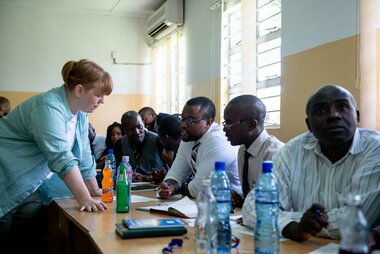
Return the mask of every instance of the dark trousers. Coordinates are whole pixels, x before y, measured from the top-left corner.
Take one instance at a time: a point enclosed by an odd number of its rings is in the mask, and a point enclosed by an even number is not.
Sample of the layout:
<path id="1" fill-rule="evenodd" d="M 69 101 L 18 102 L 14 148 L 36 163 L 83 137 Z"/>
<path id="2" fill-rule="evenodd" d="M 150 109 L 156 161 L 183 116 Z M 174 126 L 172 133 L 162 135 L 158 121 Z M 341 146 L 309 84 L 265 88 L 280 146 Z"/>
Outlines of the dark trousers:
<path id="1" fill-rule="evenodd" d="M 41 206 L 41 198 L 39 192 L 37 191 L 31 194 L 19 205 L 0 218 L 0 242 L 1 246 L 4 246 L 5 253 L 17 253 L 26 251 L 36 253 L 47 253 L 47 208 Z"/>

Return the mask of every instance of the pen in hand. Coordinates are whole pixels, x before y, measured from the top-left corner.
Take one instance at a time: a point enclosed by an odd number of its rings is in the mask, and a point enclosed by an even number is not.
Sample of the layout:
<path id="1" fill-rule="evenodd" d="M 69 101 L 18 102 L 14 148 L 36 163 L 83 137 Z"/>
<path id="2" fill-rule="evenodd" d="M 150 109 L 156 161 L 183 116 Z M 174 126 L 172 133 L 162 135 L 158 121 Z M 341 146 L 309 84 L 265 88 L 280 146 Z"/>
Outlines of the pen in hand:
<path id="1" fill-rule="evenodd" d="M 172 196 L 172 187 L 171 183 L 167 182 L 161 182 L 159 186 L 159 188 L 158 192 L 157 192 L 159 196 L 165 198 L 170 196 L 171 194 Z"/>

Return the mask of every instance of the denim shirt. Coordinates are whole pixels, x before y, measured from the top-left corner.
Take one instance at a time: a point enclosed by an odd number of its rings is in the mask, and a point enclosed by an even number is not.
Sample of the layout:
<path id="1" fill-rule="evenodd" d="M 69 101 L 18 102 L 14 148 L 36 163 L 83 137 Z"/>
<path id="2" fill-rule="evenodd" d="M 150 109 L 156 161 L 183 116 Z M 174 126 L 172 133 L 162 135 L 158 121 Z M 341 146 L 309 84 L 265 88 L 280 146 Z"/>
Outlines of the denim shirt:
<path id="1" fill-rule="evenodd" d="M 72 150 L 69 150 L 67 137 L 69 121 L 72 115 L 64 86 L 60 86 L 44 93 L 34 96 L 18 106 L 5 117 L 0 119 L 0 192 L 2 197 L 0 201 L 0 218 L 6 213 L 21 203 L 29 195 L 35 191 L 47 178 L 49 172 L 56 173 L 61 180 L 75 165 L 79 166 L 83 179 L 87 180 L 95 177 L 96 173 L 95 169 L 96 165 L 91 153 L 88 137 L 88 124 L 87 113 L 80 112 L 78 113 L 74 144 Z"/>

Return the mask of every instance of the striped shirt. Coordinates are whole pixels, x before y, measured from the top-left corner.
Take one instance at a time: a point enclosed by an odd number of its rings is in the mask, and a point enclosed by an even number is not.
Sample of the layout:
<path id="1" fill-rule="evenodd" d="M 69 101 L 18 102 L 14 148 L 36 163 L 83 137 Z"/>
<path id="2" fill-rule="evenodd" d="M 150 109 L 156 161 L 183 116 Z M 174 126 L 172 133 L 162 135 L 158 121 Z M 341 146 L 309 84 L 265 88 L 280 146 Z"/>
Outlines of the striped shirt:
<path id="1" fill-rule="evenodd" d="M 342 217 L 346 213 L 345 198 L 349 193 L 362 195 L 363 201 L 362 208 L 370 227 L 377 224 L 380 218 L 380 132 L 357 128 L 349 152 L 337 162 L 333 163 L 322 153 L 317 139 L 309 132 L 299 136 L 288 142 L 273 158 L 275 167 L 273 172 L 278 181 L 280 189 L 280 203 L 282 210 L 279 216 L 280 233 L 286 225 L 293 221 L 299 222 L 304 212 L 310 208 L 313 203 L 318 203 L 328 209 L 329 223 L 327 230 L 323 230 L 320 235 L 326 237 L 339 238 L 339 229 Z M 251 191 L 246 200 L 243 207 L 243 218 L 244 224 L 253 227 L 255 220 L 254 191 Z"/>

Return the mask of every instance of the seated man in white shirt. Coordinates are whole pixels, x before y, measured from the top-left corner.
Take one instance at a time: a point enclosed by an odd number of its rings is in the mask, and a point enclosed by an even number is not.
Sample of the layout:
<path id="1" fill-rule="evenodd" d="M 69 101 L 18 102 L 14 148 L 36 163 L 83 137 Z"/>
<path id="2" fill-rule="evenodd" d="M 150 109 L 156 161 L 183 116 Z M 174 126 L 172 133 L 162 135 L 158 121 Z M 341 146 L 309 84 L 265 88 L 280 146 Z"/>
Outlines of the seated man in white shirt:
<path id="1" fill-rule="evenodd" d="M 241 195 L 241 188 L 238 174 L 236 156 L 236 151 L 228 142 L 223 132 L 222 127 L 214 122 L 215 114 L 215 105 L 211 100 L 205 97 L 196 97 L 189 100 L 184 107 L 181 116 L 181 136 L 182 140 L 179 147 L 176 157 L 169 171 L 164 180 L 160 185 L 159 195 L 164 198 L 174 194 L 181 193 L 190 197 L 196 198 L 202 187 L 202 180 L 209 177 L 214 170 L 214 165 L 216 161 L 223 161 L 226 165 L 226 172 L 229 178 L 231 185 L 231 189 Z"/>
<path id="2" fill-rule="evenodd" d="M 342 218 L 348 209 L 345 204 L 347 193 L 362 195 L 363 201 L 362 208 L 370 227 L 377 224 L 378 212 L 380 205 L 380 133 L 373 130 L 358 128 L 359 115 L 354 98 L 348 90 L 336 85 L 325 85 L 309 98 L 306 108 L 306 121 L 309 131 L 291 140 L 273 157 L 274 165 L 274 174 L 278 181 L 280 193 L 280 206 L 279 223 L 280 231 L 284 237 L 303 242 L 313 236 L 319 236 L 335 238 L 340 238 L 339 230 Z M 243 224 L 252 227 L 255 221 L 254 190 L 247 197 L 243 206 Z"/>
<path id="3" fill-rule="evenodd" d="M 284 144 L 275 137 L 268 134 L 264 126 L 264 122 L 266 115 L 266 108 L 260 99 L 253 95 L 241 95 L 231 100 L 227 105 L 224 111 L 224 117 L 225 121 L 223 123 L 225 134 L 230 142 L 233 146 L 241 145 L 238 154 L 238 164 L 240 180 L 242 184 L 243 198 L 235 193 L 233 193 L 233 207 L 242 207 L 243 200 L 254 187 L 262 171 L 262 162 L 266 160 L 272 160 L 272 157 Z"/>

